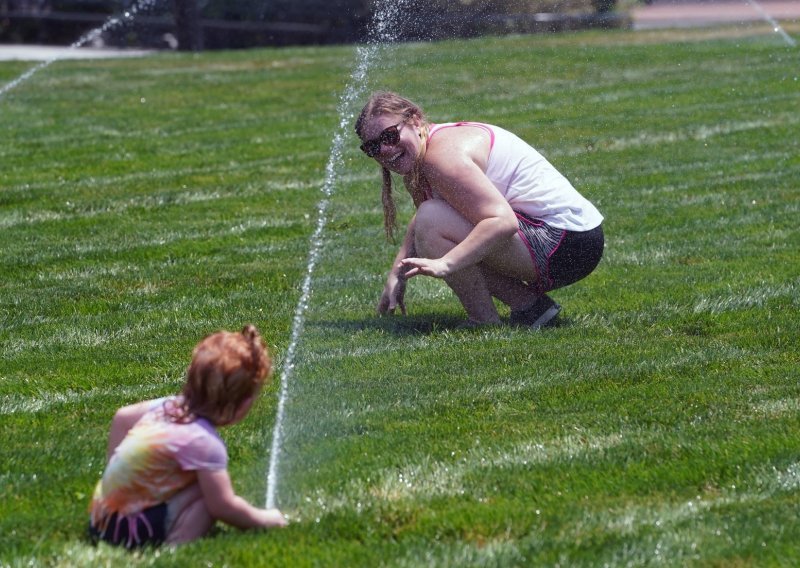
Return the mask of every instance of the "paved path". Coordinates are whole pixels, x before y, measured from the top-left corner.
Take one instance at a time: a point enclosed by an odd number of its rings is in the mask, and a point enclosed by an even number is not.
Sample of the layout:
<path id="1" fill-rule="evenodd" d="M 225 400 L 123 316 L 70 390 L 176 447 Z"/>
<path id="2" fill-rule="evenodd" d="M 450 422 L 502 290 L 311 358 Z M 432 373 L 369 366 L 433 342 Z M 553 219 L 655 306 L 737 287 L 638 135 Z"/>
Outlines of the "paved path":
<path id="1" fill-rule="evenodd" d="M 95 48 L 91 47 L 74 48 L 54 46 L 0 44 L 0 61 L 18 60 L 27 61 L 47 61 L 55 59 L 96 59 L 126 57 L 138 57 L 152 52 L 147 50 Z"/>
<path id="2" fill-rule="evenodd" d="M 639 4 L 631 10 L 633 27 L 640 30 L 662 28 L 704 26 L 774 20 L 780 22 L 787 21 L 800 22 L 800 0 L 652 0 L 651 4 Z M 51 46 L 9 45 L 0 44 L 0 61 L 7 60 L 46 61 L 57 59 L 89 59 L 119 57 L 135 57 L 153 52 L 146 50 L 128 50 L 86 47 L 82 48 L 72 48 Z"/>
<path id="3" fill-rule="evenodd" d="M 633 8 L 631 12 L 634 29 L 644 29 L 707 26 L 723 24 L 732 24 L 759 21 L 767 21 L 771 18 L 776 21 L 800 21 L 800 0 L 654 0 L 650 5 L 641 4 Z"/>

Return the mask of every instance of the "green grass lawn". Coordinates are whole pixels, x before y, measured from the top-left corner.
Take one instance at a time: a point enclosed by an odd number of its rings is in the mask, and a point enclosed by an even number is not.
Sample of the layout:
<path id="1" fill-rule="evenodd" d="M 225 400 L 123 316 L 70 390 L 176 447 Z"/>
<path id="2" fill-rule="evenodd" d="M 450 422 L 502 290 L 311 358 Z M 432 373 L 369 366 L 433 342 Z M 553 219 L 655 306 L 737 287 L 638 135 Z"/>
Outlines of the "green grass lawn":
<path id="1" fill-rule="evenodd" d="M 89 496 L 102 470 L 109 419 L 119 405 L 176 392 L 195 342 L 211 331 L 258 324 L 276 356 L 276 379 L 245 422 L 222 433 L 229 446 L 233 484 L 248 500 L 263 506 L 281 376 L 307 263 L 333 137 L 339 131 L 337 107 L 355 66 L 356 49 L 340 47 L 155 55 L 140 59 L 56 62 L 0 98 L 0 441 L 0 565 L 349 566 L 687 566 L 792 566 L 800 564 L 800 382 L 797 327 L 800 302 L 800 112 L 800 54 L 762 26 L 723 30 L 587 33 L 396 45 L 380 51 L 363 89 L 392 88 L 421 103 L 432 120 L 479 119 L 512 129 L 544 153 L 606 216 L 607 253 L 594 275 L 552 295 L 564 308 L 560 326 L 537 333 L 508 327 L 460 332 L 461 307 L 439 280 L 414 279 L 407 295 L 409 317 L 375 318 L 374 307 L 396 247 L 383 239 L 379 171 L 360 154 L 349 126 L 288 389 L 276 501 L 293 522 L 285 531 L 245 533 L 222 527 L 210 538 L 180 548 L 130 553 L 83 541 Z M 0 62 L 0 86 L 20 76 L 31 64 Z M 399 199 L 401 221 L 411 214 L 410 198 Z"/>

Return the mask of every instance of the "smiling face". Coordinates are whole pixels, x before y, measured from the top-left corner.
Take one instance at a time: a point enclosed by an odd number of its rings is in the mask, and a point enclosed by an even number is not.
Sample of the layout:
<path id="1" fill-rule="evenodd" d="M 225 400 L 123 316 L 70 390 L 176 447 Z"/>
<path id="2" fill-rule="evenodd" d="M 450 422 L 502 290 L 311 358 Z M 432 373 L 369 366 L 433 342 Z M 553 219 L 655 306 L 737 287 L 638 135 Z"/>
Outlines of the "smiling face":
<path id="1" fill-rule="evenodd" d="M 363 126 L 361 133 L 363 142 L 375 142 L 374 149 L 378 148 L 377 142 L 380 142 L 380 148 L 372 157 L 383 167 L 401 175 L 409 174 L 413 170 L 414 164 L 420 152 L 422 143 L 419 133 L 420 121 L 416 116 L 405 119 L 402 115 L 390 114 L 379 114 L 367 120 Z M 391 144 L 391 137 L 381 133 L 396 125 L 399 132 L 399 141 L 395 144 Z"/>

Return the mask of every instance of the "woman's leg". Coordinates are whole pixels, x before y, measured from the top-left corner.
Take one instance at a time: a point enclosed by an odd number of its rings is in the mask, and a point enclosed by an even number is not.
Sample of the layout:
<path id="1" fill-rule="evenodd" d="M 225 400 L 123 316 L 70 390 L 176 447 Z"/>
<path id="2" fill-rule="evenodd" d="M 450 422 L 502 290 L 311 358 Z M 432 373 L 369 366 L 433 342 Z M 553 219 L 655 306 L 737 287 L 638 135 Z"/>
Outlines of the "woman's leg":
<path id="1" fill-rule="evenodd" d="M 540 293 L 536 285 L 529 284 L 521 280 L 503 275 L 488 267 L 481 266 L 483 276 L 492 295 L 508 306 L 512 310 L 524 310 L 535 304 L 540 295 Z"/>
<path id="2" fill-rule="evenodd" d="M 192 541 L 204 536 L 208 533 L 213 525 L 214 521 L 206 508 L 199 485 L 194 484 L 176 495 L 168 502 L 167 517 L 167 544 L 175 544 Z"/>
<path id="3" fill-rule="evenodd" d="M 442 200 L 429 200 L 421 204 L 416 214 L 415 231 L 415 248 L 418 256 L 426 258 L 441 258 L 468 235 L 473 226 Z M 456 295 L 465 309 L 470 320 L 479 323 L 497 323 L 501 320 L 493 303 L 492 296 L 478 266 L 471 266 L 463 269 L 443 279 Z"/>
<path id="4" fill-rule="evenodd" d="M 528 250 L 517 234 L 484 259 L 481 264 L 463 269 L 445 279 L 464 307 L 470 320 L 482 323 L 495 323 L 500 321 L 492 299 L 493 294 L 514 309 L 533 302 L 529 286 L 525 282 L 535 282 L 536 274 Z M 440 258 L 466 238 L 474 226 L 443 200 L 428 200 L 419 207 L 416 218 L 415 246 L 419 257 Z"/>

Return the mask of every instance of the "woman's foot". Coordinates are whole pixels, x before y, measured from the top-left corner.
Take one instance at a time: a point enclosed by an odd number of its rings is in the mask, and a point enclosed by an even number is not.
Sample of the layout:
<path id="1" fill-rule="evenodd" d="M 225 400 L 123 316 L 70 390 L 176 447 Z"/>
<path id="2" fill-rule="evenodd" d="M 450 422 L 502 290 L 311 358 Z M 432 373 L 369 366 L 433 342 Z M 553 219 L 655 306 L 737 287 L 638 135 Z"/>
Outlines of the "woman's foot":
<path id="1" fill-rule="evenodd" d="M 516 325 L 526 326 L 532 329 L 538 329 L 553 324 L 562 307 L 545 294 L 539 297 L 533 305 L 523 310 L 512 310 L 510 316 L 510 323 Z"/>

